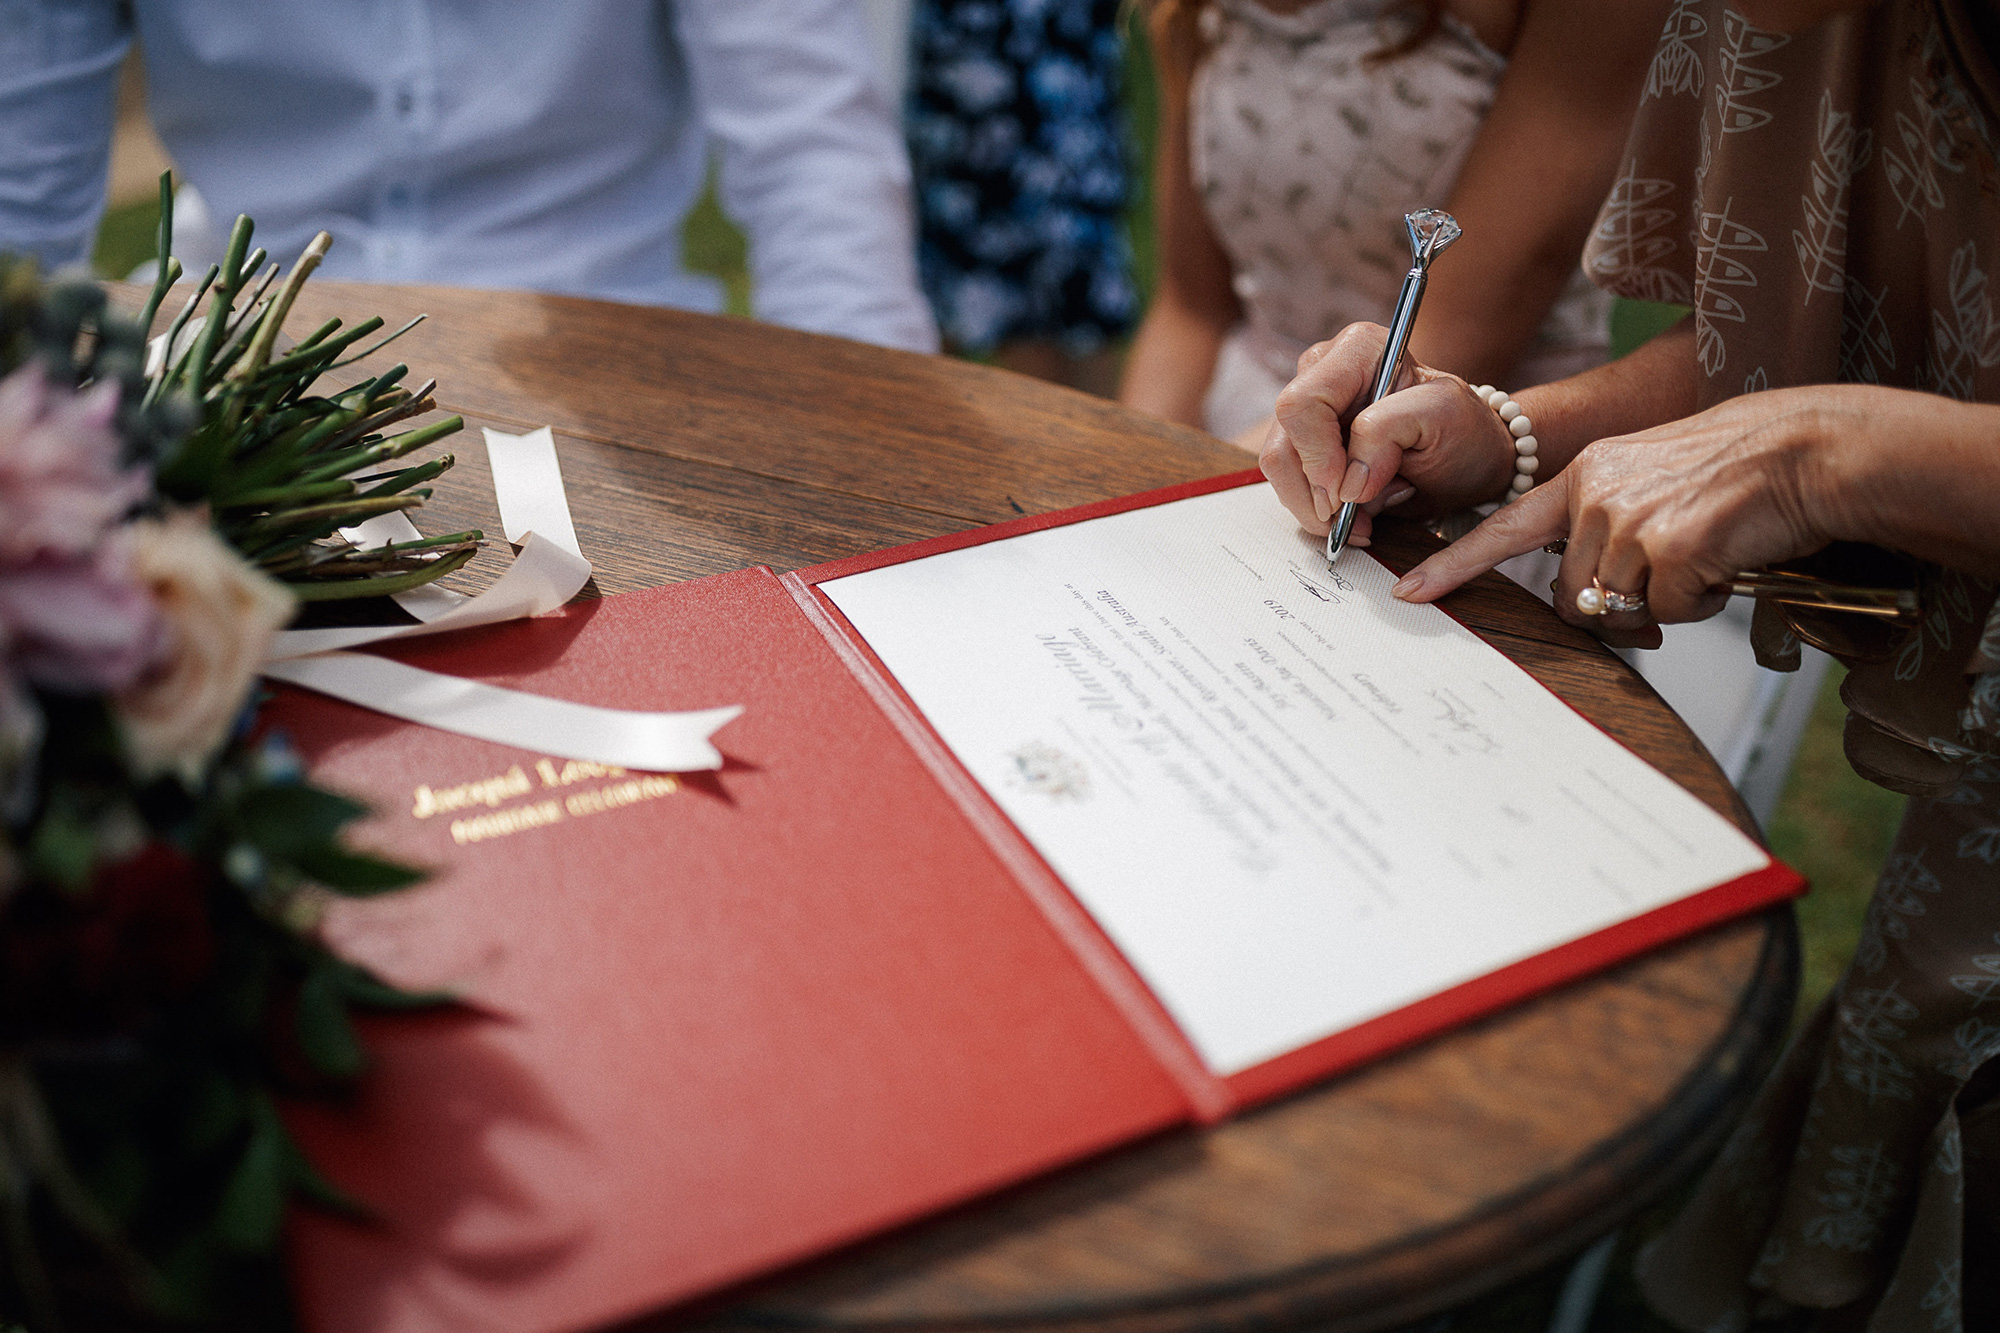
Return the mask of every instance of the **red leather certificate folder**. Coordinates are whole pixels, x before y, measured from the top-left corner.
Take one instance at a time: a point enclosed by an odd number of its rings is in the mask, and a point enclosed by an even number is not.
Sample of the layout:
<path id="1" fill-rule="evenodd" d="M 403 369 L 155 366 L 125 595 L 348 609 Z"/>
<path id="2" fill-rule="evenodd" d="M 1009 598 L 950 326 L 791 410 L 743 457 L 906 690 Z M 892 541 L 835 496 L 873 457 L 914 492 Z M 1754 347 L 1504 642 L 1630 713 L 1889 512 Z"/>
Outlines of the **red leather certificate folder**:
<path id="1" fill-rule="evenodd" d="M 319 1333 L 588 1329 L 714 1291 L 1149 1133 L 1218 1118 L 1707 924 L 1797 892 L 1798 877 L 1777 863 L 1228 1075 L 1213 1073 L 1181 1027 L 1030 843 L 954 756 L 818 584 L 850 573 L 1244 484 L 1239 476 L 1009 524 L 783 577 L 761 568 L 572 606 L 543 618 L 396 644 L 385 654 L 428 669 L 581 702 L 648 710 L 746 706 L 715 739 L 728 761 L 720 772 L 676 777 L 613 772 L 412 725 L 302 691 L 281 690 L 269 716 L 299 743 L 317 780 L 374 804 L 366 842 L 436 872 L 419 890 L 335 912 L 328 927 L 336 946 L 405 985 L 453 987 L 466 1008 L 371 1023 L 372 1074 L 351 1108 L 297 1107 L 290 1118 L 308 1154 L 378 1215 L 373 1225 L 302 1211 L 291 1232 L 295 1282 L 308 1327 Z"/>

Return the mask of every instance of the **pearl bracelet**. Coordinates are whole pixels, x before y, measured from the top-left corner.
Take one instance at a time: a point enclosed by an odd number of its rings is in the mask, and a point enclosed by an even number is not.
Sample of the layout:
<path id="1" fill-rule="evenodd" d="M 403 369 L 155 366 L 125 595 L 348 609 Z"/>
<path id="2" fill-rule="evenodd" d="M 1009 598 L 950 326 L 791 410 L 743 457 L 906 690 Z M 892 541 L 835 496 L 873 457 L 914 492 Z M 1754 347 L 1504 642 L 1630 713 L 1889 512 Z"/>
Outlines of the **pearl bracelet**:
<path id="1" fill-rule="evenodd" d="M 1532 433 L 1532 421 L 1507 393 L 1490 385 L 1474 386 L 1472 391 L 1494 409 L 1513 437 L 1515 477 L 1501 503 L 1507 503 L 1517 499 L 1535 484 L 1534 477 L 1539 465 L 1537 457 L 1538 441 Z"/>

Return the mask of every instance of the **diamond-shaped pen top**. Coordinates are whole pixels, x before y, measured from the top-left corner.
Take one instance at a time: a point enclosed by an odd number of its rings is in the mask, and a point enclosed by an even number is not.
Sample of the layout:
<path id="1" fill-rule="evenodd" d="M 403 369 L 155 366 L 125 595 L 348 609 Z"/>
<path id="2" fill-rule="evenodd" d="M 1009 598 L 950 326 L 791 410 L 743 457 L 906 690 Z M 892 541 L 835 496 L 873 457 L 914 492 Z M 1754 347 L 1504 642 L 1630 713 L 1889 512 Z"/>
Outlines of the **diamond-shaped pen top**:
<path id="1" fill-rule="evenodd" d="M 1462 229 L 1452 216 L 1442 210 L 1426 208 L 1406 214 L 1406 224 L 1411 242 L 1414 266 L 1426 269 L 1432 259 L 1462 236 Z"/>

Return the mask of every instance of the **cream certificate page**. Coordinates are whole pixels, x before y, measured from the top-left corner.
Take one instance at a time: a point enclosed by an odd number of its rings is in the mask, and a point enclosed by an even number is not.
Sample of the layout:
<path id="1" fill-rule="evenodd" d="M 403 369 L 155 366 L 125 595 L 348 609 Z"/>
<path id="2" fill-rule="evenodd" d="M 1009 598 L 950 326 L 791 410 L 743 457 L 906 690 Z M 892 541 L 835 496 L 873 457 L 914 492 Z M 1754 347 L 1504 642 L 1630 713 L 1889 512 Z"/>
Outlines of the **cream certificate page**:
<path id="1" fill-rule="evenodd" d="M 950 747 L 1126 955 L 1216 1074 L 1229 1075 L 1437 992 L 1766 865 L 1767 855 L 1736 829 L 1597 729 L 1439 609 L 1392 599 L 1394 575 L 1357 549 L 1331 574 L 1319 550 L 1259 483 L 909 561 L 821 584 Z"/>

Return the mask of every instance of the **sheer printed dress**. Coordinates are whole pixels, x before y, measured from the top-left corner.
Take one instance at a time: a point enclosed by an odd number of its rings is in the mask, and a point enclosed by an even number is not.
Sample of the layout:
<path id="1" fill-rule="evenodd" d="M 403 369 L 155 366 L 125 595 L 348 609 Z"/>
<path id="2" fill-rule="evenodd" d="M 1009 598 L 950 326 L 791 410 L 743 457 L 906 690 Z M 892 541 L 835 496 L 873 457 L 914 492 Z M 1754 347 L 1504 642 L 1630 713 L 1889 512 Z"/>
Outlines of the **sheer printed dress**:
<path id="1" fill-rule="evenodd" d="M 1214 231 L 1230 260 L 1245 319 L 1227 338 L 1205 406 L 1208 430 L 1229 439 L 1267 416 L 1303 350 L 1357 320 L 1386 322 L 1410 259 L 1404 214 L 1447 202 L 1507 63 L 1454 19 L 1418 48 L 1394 59 L 1370 60 L 1399 34 L 1380 0 L 1324 0 L 1289 15 L 1274 14 L 1251 0 L 1217 0 L 1200 15 L 1207 49 L 1190 89 L 1191 173 Z M 1607 358 L 1609 300 L 1578 271 L 1505 387 L 1519 388 L 1576 373 Z"/>
<path id="2" fill-rule="evenodd" d="M 1934 565 L 1913 570 L 1924 603 L 1921 622 L 1893 633 L 1865 634 L 1854 617 L 1784 621 L 1760 608 L 1757 649 L 1773 665 L 1796 659 L 1799 634 L 1828 641 L 1853 668 L 1843 685 L 1848 756 L 1862 775 L 1914 797 L 1879 881 L 1854 958 L 1836 989 L 1799 1032 L 1686 1211 L 1641 1261 L 1642 1285 L 1657 1308 L 1685 1330 L 1737 1333 L 1762 1314 L 1800 1307 L 1843 1312 L 1829 1327 L 1891 1333 L 2000 1329 L 2000 619 L 1993 584 Z M 1760 30 L 1718 0 L 1680 0 L 1657 49 L 1621 173 L 1586 253 L 1586 266 L 1615 293 L 1694 306 L 1700 406 L 1768 389 L 1839 382 L 1880 384 L 2000 404 L 2000 321 L 1989 276 L 2000 261 L 2000 75 L 1959 0 L 1888 0 L 1790 34 Z"/>

